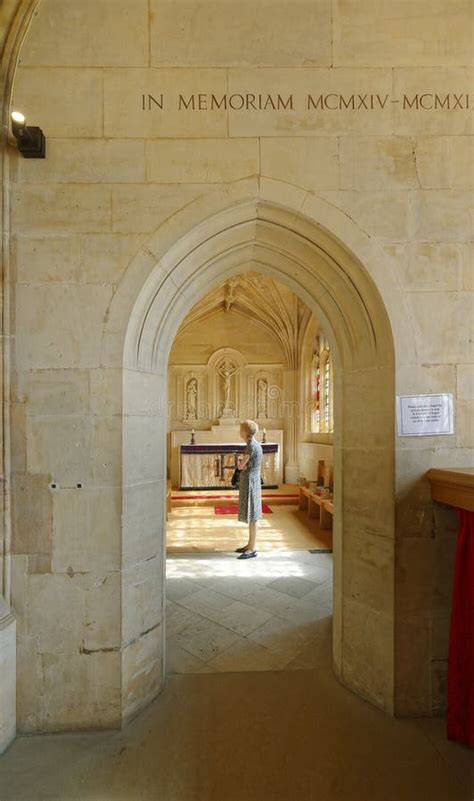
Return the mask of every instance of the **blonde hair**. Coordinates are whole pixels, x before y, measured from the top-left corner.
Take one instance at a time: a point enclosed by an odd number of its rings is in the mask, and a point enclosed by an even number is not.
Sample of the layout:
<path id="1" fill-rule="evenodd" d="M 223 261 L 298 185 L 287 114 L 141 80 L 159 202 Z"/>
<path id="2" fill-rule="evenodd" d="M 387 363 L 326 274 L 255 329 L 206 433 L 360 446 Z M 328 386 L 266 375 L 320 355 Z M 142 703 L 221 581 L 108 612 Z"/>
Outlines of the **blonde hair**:
<path id="1" fill-rule="evenodd" d="M 255 421 L 251 420 L 245 420 L 241 422 L 241 426 L 245 428 L 250 435 L 253 436 L 258 432 L 258 425 Z"/>

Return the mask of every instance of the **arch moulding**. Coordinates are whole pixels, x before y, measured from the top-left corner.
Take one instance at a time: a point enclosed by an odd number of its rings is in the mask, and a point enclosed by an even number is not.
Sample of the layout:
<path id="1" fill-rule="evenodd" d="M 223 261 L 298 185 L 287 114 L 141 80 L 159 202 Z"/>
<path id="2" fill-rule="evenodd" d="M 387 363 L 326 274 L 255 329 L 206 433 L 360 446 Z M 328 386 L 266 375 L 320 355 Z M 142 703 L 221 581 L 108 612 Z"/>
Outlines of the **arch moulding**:
<path id="1" fill-rule="evenodd" d="M 394 383 L 395 363 L 392 328 L 399 328 L 402 305 L 397 287 L 388 271 L 383 270 L 370 242 L 343 214 L 293 187 L 293 208 L 288 206 L 288 186 L 268 181 L 265 197 L 237 197 L 240 187 L 232 186 L 230 193 L 207 196 L 189 205 L 156 232 L 130 267 L 111 306 L 103 342 L 103 365 L 114 367 L 123 358 L 123 552 L 132 553 L 138 548 L 132 511 L 138 500 L 149 504 L 150 536 L 162 568 L 157 586 L 156 623 L 161 623 L 165 582 L 164 531 L 167 360 L 177 329 L 194 304 L 206 293 L 230 277 L 249 270 L 264 273 L 287 285 L 306 303 L 328 333 L 335 364 L 335 484 L 333 666 L 342 684 L 391 714 L 394 707 L 394 576 L 395 554 L 394 521 Z M 155 682 L 134 700 L 134 710 L 158 692 L 165 671 L 164 624 L 150 660 L 160 660 Z M 147 443 L 156 457 L 143 460 L 138 456 Z M 326 225 L 311 218 L 318 210 Z M 352 249 L 342 243 L 343 237 L 351 241 Z M 121 614 L 125 620 L 129 611 L 124 607 Z"/>

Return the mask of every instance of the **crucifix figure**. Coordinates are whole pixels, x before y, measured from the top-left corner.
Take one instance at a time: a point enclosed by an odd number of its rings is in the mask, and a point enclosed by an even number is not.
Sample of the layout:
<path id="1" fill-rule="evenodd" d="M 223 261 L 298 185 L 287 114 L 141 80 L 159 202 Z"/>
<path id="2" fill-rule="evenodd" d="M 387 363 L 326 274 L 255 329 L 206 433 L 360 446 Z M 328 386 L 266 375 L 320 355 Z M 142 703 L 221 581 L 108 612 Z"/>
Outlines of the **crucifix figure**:
<path id="1" fill-rule="evenodd" d="M 223 378 L 224 398 L 224 407 L 223 414 L 229 413 L 231 410 L 230 401 L 231 379 L 234 374 L 238 372 L 238 368 L 227 356 L 223 361 L 218 369 L 218 374 Z"/>

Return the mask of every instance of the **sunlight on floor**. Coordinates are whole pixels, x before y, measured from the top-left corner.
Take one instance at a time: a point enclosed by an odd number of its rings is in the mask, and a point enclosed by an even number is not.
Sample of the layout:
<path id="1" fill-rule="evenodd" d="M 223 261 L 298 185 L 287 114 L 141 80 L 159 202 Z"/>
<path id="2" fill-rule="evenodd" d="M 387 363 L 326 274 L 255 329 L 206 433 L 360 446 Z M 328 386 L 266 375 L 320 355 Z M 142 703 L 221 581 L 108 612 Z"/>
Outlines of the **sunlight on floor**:
<path id="1" fill-rule="evenodd" d="M 167 558 L 167 594 L 166 613 L 167 673 L 235 672 L 289 670 L 307 670 L 323 662 L 330 663 L 332 618 L 332 554 L 314 554 L 301 550 L 260 554 L 257 559 L 241 562 L 232 554 L 174 555 Z"/>
<path id="2" fill-rule="evenodd" d="M 216 515 L 213 507 L 186 507 L 173 509 L 167 523 L 167 550 L 169 554 L 183 552 L 232 552 L 246 540 L 247 532 L 247 525 L 239 522 L 236 515 Z M 309 520 L 305 512 L 300 512 L 296 506 L 282 505 L 273 505 L 272 514 L 264 515 L 259 523 L 258 550 L 267 552 L 276 550 L 280 551 L 317 548 L 331 548 L 332 536 L 330 531 L 321 531 L 317 520 Z"/>
<path id="3" fill-rule="evenodd" d="M 226 559 L 219 563 L 219 559 L 198 558 L 194 557 L 188 559 L 181 557 L 177 559 L 167 561 L 166 578 L 171 581 L 180 578 L 216 578 L 229 577 L 256 578 L 301 577 L 305 575 L 300 565 L 290 558 L 286 559 L 280 558 L 277 562 L 260 556 L 252 560 L 251 569 L 248 559 L 245 563 L 235 559 L 232 563 Z"/>

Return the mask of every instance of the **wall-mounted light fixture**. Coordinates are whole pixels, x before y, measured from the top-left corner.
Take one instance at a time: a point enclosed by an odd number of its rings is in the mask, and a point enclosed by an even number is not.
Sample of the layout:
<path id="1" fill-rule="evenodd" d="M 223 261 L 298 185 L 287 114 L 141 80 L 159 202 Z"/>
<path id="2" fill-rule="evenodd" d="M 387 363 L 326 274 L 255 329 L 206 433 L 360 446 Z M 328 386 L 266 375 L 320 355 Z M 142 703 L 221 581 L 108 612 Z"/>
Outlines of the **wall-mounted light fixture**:
<path id="1" fill-rule="evenodd" d="M 12 131 L 17 141 L 19 152 L 26 158 L 45 158 L 45 138 L 41 128 L 34 126 L 27 126 L 25 116 L 20 112 L 14 110 L 11 114 L 12 126 Z"/>

